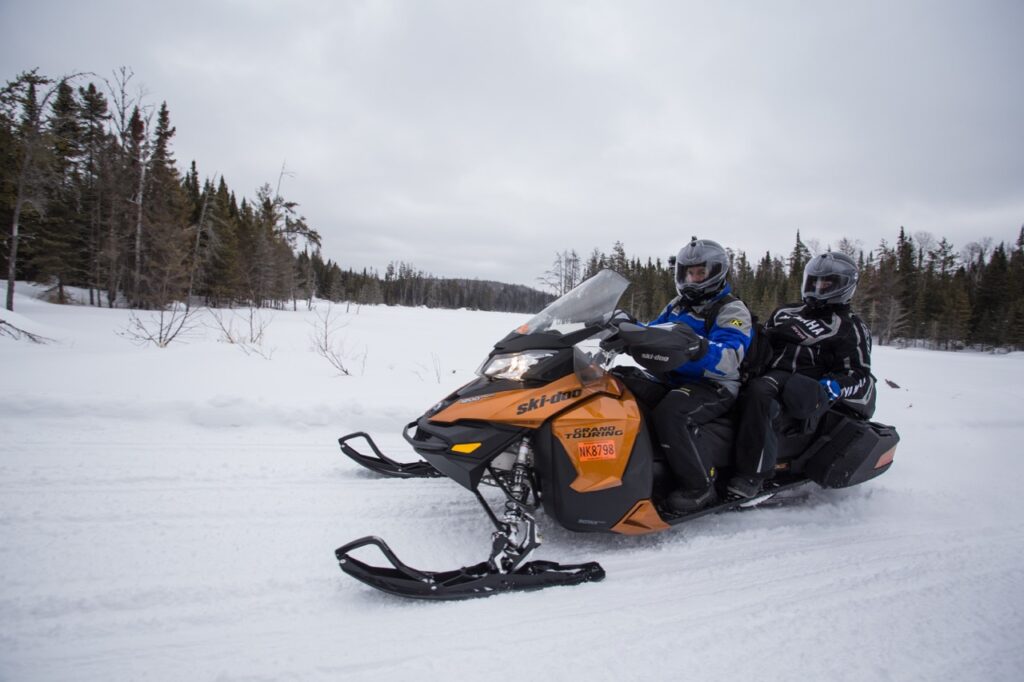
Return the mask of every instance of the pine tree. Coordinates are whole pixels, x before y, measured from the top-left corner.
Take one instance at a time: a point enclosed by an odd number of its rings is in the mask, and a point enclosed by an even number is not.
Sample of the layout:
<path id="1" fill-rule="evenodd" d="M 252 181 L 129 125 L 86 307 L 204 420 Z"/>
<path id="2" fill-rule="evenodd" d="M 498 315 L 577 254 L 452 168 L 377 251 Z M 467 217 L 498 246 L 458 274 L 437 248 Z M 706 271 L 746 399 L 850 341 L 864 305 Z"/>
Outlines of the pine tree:
<path id="1" fill-rule="evenodd" d="M 788 269 L 789 275 L 786 285 L 786 291 L 785 296 L 787 300 L 799 300 L 801 296 L 802 281 L 804 268 L 811 257 L 809 248 L 802 242 L 799 230 L 796 233 L 796 240 L 788 260 Z"/>
<path id="2" fill-rule="evenodd" d="M 24 225 L 32 226 L 45 209 L 45 196 L 47 185 L 48 151 L 44 128 L 43 111 L 56 89 L 51 87 L 40 97 L 38 88 L 52 86 L 53 80 L 38 75 L 37 70 L 21 73 L 14 81 L 8 82 L 0 94 L 0 106 L 5 118 L 13 124 L 13 163 L 4 166 L 5 176 L 0 180 L 11 197 L 10 231 L 7 246 L 8 284 L 5 308 L 13 311 L 13 300 L 18 272 L 18 252 Z"/>
<path id="3" fill-rule="evenodd" d="M 114 161 L 113 138 L 106 130 L 110 117 L 106 100 L 91 82 L 87 87 L 79 88 L 80 106 L 79 110 L 82 148 L 81 201 L 82 218 L 85 225 L 85 254 L 87 261 L 87 274 L 84 279 L 89 291 L 90 304 L 100 305 L 98 292 L 102 287 L 103 276 L 102 271 L 104 239 L 114 215 L 111 198 L 113 194 Z"/>
<path id="4" fill-rule="evenodd" d="M 1008 298 L 1010 283 L 1009 264 L 1004 244 L 1000 243 L 993 251 L 991 259 L 983 269 L 977 289 L 976 300 L 971 321 L 971 339 L 983 344 L 1002 345 L 1009 341 L 1009 331 L 1011 315 L 1011 302 Z"/>
<path id="5" fill-rule="evenodd" d="M 732 259 L 732 269 L 731 280 L 733 289 L 735 294 L 740 297 L 749 295 L 753 293 L 755 288 L 755 274 L 753 269 L 748 260 L 744 251 L 739 251 L 738 255 Z"/>
<path id="6" fill-rule="evenodd" d="M 913 239 L 905 234 L 905 229 L 901 226 L 899 232 L 896 248 L 896 269 L 898 274 L 896 295 L 901 309 L 905 312 L 907 317 L 906 330 L 912 333 L 918 332 L 920 320 L 920 312 L 917 306 L 918 301 L 918 274 L 916 264 L 916 252 Z"/>
<path id="7" fill-rule="evenodd" d="M 85 242 L 85 226 L 81 219 L 81 179 L 80 175 L 82 134 L 79 124 L 78 104 L 71 86 L 65 81 L 58 83 L 51 107 L 51 114 L 46 125 L 46 138 L 49 164 L 46 197 L 46 210 L 32 245 L 31 258 L 41 277 L 47 279 L 56 278 L 57 302 L 66 303 L 64 287 L 88 268 L 83 258 Z"/>
<path id="8" fill-rule="evenodd" d="M 171 126 L 168 107 L 164 102 L 158 111 L 152 146 L 143 216 L 145 235 L 142 253 L 144 264 L 139 302 L 142 307 L 162 308 L 185 297 L 192 268 L 192 241 L 186 229 L 189 212 L 187 198 L 179 172 L 175 165 L 170 145 L 176 130 Z"/>

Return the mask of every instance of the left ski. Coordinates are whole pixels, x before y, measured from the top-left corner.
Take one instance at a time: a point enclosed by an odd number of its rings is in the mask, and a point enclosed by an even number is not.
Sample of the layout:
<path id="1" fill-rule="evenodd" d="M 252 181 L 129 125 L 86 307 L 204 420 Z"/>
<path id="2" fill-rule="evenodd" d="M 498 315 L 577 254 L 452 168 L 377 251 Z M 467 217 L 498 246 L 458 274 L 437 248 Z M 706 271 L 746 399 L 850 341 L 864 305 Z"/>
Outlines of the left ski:
<path id="1" fill-rule="evenodd" d="M 566 565 L 545 561 L 531 561 L 508 573 L 500 573 L 488 562 L 452 570 L 435 572 L 415 569 L 401 562 L 387 544 L 378 537 L 368 536 L 348 543 L 335 551 L 341 570 L 358 580 L 379 590 L 402 597 L 431 600 L 460 600 L 490 596 L 498 593 L 535 590 L 553 586 L 562 586 L 601 581 L 605 576 L 604 569 L 596 562 Z M 369 545 L 375 545 L 390 563 L 391 567 L 372 566 L 350 556 L 351 551 Z"/>

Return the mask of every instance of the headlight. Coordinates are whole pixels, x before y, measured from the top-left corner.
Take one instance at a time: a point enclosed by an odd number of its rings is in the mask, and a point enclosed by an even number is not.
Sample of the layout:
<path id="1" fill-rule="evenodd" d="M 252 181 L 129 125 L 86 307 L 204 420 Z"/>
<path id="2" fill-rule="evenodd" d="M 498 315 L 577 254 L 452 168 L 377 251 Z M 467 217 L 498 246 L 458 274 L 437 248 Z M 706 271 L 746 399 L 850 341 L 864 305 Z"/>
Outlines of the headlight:
<path id="1" fill-rule="evenodd" d="M 497 355 L 491 358 L 478 370 L 478 374 L 495 379 L 507 379 L 515 381 L 521 381 L 524 374 L 530 369 L 543 360 L 554 355 L 557 351 L 547 350 L 528 350 L 521 352 Z"/>

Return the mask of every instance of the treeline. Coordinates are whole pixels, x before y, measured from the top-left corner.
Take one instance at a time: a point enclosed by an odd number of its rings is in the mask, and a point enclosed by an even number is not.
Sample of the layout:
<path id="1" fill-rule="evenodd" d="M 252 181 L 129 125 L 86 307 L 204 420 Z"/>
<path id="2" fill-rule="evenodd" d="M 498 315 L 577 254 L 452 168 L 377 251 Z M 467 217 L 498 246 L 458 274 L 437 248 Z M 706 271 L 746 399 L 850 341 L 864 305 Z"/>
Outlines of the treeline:
<path id="1" fill-rule="evenodd" d="M 201 177 L 194 161 L 182 175 L 171 150 L 175 132 L 166 102 L 156 109 L 131 92 L 132 72 L 123 68 L 101 88 L 79 76 L 54 80 L 32 71 L 21 74 L 0 91 L 0 219 L 9 229 L 0 250 L 0 264 L 8 276 L 7 309 L 12 309 L 16 279 L 53 283 L 54 300 L 63 301 L 67 285 L 84 288 L 91 304 L 161 310 L 180 304 L 279 306 L 314 297 L 360 303 L 537 312 L 552 296 L 527 287 L 486 281 L 435 278 L 404 262 L 390 263 L 385 272 L 345 270 L 320 255 L 320 236 L 279 192 L 266 183 L 253 198 L 238 199 L 223 176 Z M 950 348 L 972 345 L 1024 348 L 1024 227 L 1015 244 L 994 246 L 989 238 L 957 249 L 948 241 L 923 232 L 911 237 L 901 228 L 893 246 L 885 242 L 867 250 L 845 239 L 834 247 L 858 259 L 863 274 L 854 304 L 880 343 L 901 343 Z M 628 257 L 619 241 L 608 255 L 595 248 L 585 259 L 573 251 L 560 252 L 540 283 L 558 295 L 606 266 L 631 279 L 622 304 L 643 320 L 653 318 L 676 293 L 667 261 Z M 803 242 L 798 232 L 788 257 L 767 253 L 755 261 L 743 251 L 733 253 L 733 287 L 762 319 L 781 303 L 798 300 L 803 267 L 820 246 Z"/>
<path id="2" fill-rule="evenodd" d="M 867 250 L 845 238 L 833 248 L 853 257 L 860 264 L 861 279 L 852 305 L 870 328 L 877 343 L 911 345 L 947 349 L 973 346 L 1024 349 L 1024 226 L 1015 243 L 992 246 L 991 238 L 973 242 L 958 251 L 951 242 L 922 231 L 911 237 L 901 227 L 894 245 L 884 240 L 875 248 Z M 617 241 L 609 255 L 595 248 L 586 259 L 573 250 L 560 252 L 541 281 L 559 294 L 603 268 L 612 268 L 631 281 L 621 304 L 639 319 L 653 319 L 676 294 L 671 268 L 663 260 L 628 258 L 622 243 Z M 754 262 L 744 251 L 730 251 L 733 266 L 731 281 L 734 290 L 762 320 L 781 304 L 799 301 L 804 266 L 813 255 L 824 250 L 816 242 L 805 243 L 798 232 L 792 249 L 786 257 L 769 253 Z"/>
<path id="3" fill-rule="evenodd" d="M 411 264 L 402 262 L 388 264 L 383 277 L 372 270 L 343 270 L 330 260 L 324 262 L 319 253 L 299 255 L 300 270 L 310 269 L 316 286 L 315 293 L 318 298 L 334 301 L 350 301 L 358 303 L 410 306 L 424 306 L 432 308 L 463 308 L 507 312 L 537 312 L 553 299 L 552 295 L 525 286 L 469 279 L 438 278 L 418 270 Z"/>
<path id="4" fill-rule="evenodd" d="M 132 72 L 123 68 L 102 88 L 77 76 L 55 80 L 30 71 L 7 83 L 0 95 L 0 219 L 8 229 L 0 256 L 8 281 L 7 307 L 12 310 L 15 281 L 21 279 L 53 284 L 53 300 L 65 302 L 65 286 L 86 288 L 90 304 L 161 310 L 181 302 L 223 307 L 239 305 L 278 307 L 315 296 L 337 301 L 533 312 L 545 305 L 552 296 L 526 287 L 484 281 L 434 278 L 404 263 L 390 264 L 383 276 L 372 270 L 345 271 L 320 256 L 320 236 L 296 211 L 296 206 L 267 183 L 250 199 L 238 199 L 224 177 L 201 177 L 194 160 L 184 176 L 177 168 L 171 147 L 175 132 L 166 102 L 155 110 L 131 92 Z"/>
<path id="5" fill-rule="evenodd" d="M 224 178 L 200 178 L 194 161 L 182 177 L 171 150 L 175 131 L 166 102 L 156 109 L 130 93 L 131 72 L 123 68 L 104 90 L 79 78 L 50 79 L 33 71 L 21 74 L 0 92 L 0 216 L 9 229 L 2 255 L 9 282 L 6 306 L 11 309 L 15 279 L 54 282 L 54 297 L 63 302 L 66 285 L 86 288 L 91 304 L 161 310 L 173 302 L 202 298 L 211 303 L 224 305 L 245 302 L 262 307 L 298 297 L 304 284 L 295 252 L 299 246 L 317 248 L 320 238 L 296 212 L 296 206 L 265 184 L 253 199 L 238 199 Z"/>

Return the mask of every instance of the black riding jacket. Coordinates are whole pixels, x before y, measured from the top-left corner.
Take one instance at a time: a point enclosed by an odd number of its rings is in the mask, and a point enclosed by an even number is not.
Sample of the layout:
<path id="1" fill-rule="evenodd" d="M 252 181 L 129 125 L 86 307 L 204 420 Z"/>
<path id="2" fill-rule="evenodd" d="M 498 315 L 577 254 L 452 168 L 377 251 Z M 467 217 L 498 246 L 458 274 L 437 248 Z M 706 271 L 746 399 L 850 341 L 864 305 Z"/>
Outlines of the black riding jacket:
<path id="1" fill-rule="evenodd" d="M 803 374 L 815 379 L 830 378 L 839 383 L 841 402 L 867 417 L 874 411 L 875 381 L 870 370 L 871 338 L 869 330 L 859 318 L 851 312 L 849 305 L 832 305 L 816 310 L 801 304 L 787 304 L 774 311 L 765 325 L 765 335 L 772 345 L 772 357 L 768 368 Z"/>

